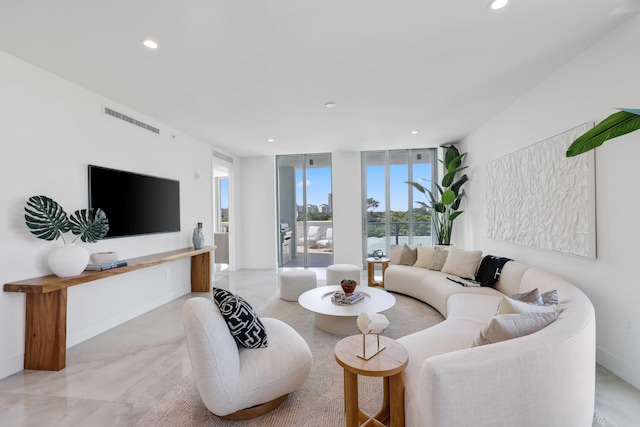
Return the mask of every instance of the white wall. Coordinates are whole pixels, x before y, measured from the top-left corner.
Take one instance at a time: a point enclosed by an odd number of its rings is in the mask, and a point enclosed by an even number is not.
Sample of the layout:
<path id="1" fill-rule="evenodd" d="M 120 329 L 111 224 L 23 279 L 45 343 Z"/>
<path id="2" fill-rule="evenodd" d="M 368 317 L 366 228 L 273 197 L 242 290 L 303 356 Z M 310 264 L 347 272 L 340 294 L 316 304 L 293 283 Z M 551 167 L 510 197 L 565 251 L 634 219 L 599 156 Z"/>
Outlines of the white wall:
<path id="1" fill-rule="evenodd" d="M 6 54 L 0 52 L 0 114 L 2 126 L 0 165 L 0 238 L 0 284 L 50 274 L 46 261 L 48 253 L 63 241 L 49 242 L 37 239 L 27 231 L 23 218 L 23 208 L 29 196 L 41 194 L 51 197 L 69 212 L 88 207 L 87 164 L 93 164 L 179 180 L 181 193 L 181 232 L 146 236 L 104 240 L 95 244 L 82 244 L 90 252 L 116 250 L 123 259 L 191 246 L 191 233 L 197 222 L 205 223 L 206 244 L 212 243 L 212 214 L 211 147 L 138 113 Z M 68 346 L 73 345 L 190 291 L 189 259 L 166 264 L 70 288 L 68 292 Z M 25 294 L 0 292 L 0 379 L 23 368 L 24 347 Z M 103 104 L 160 128 L 159 135 L 101 113 Z"/>
<path id="2" fill-rule="evenodd" d="M 239 218 L 238 224 L 232 227 L 236 234 L 235 240 L 239 242 L 238 269 L 252 269 L 277 268 L 277 253 L 278 231 L 276 227 L 275 157 L 262 156 L 264 157 L 247 157 L 239 159 L 240 171 L 236 180 L 237 195 L 240 199 L 241 211 L 237 214 Z"/>
<path id="3" fill-rule="evenodd" d="M 334 264 L 342 263 L 351 264 L 363 267 L 362 254 L 362 193 L 360 166 L 360 152 L 333 152 L 332 157 L 332 183 L 334 214 L 333 220 L 334 234 Z"/>
<path id="4" fill-rule="evenodd" d="M 640 195 L 636 190 L 640 152 L 640 131 L 607 142 L 596 150 L 597 260 L 584 259 L 518 246 L 487 239 L 485 164 L 494 159 L 550 137 L 588 121 L 600 121 L 620 107 L 640 108 L 640 56 L 634 54 L 634 43 L 640 39 L 640 17 L 636 17 L 593 46 L 467 138 L 460 144 L 461 151 L 467 151 L 470 181 L 466 187 L 467 197 L 456 244 L 483 249 L 486 254 L 506 256 L 551 270 L 575 283 L 589 296 L 595 307 L 597 319 L 597 358 L 600 363 L 635 386 L 640 388 L 640 370 L 636 367 L 640 356 L 640 282 L 638 278 L 637 257 L 640 240 Z"/>

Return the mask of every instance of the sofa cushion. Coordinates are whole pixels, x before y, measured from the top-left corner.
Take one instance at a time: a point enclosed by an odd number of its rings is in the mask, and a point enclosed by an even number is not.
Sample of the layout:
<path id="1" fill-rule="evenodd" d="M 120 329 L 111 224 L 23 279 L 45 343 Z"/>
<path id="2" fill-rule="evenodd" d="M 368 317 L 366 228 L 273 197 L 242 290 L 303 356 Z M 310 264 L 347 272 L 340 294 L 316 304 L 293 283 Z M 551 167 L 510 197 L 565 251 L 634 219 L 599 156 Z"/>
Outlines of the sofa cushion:
<path id="1" fill-rule="evenodd" d="M 417 259 L 417 248 L 410 248 L 406 243 L 402 249 L 400 256 L 399 265 L 404 265 L 413 266 Z"/>
<path id="2" fill-rule="evenodd" d="M 503 297 L 497 310 L 496 314 L 506 314 L 529 313 L 559 313 L 564 307 L 561 305 L 536 305 L 520 301 L 507 297 Z"/>
<path id="3" fill-rule="evenodd" d="M 477 268 L 482 256 L 482 251 L 470 251 L 453 247 L 449 251 L 444 264 L 441 270 L 443 273 L 450 274 L 460 277 L 474 279 L 475 277 Z"/>
<path id="4" fill-rule="evenodd" d="M 427 268 L 430 270 L 441 271 L 446 261 L 448 254 L 448 249 L 437 245 L 434 249 L 434 253 L 431 265 Z"/>
<path id="5" fill-rule="evenodd" d="M 213 299 L 224 318 L 231 334 L 237 343 L 247 348 L 262 348 L 267 347 L 268 343 L 266 331 L 262 323 L 249 303 L 239 296 L 223 289 L 213 288 Z"/>
<path id="6" fill-rule="evenodd" d="M 530 313 L 504 314 L 496 315 L 488 325 L 480 330 L 479 334 L 474 340 L 471 346 L 472 347 L 495 343 L 531 334 L 544 328 L 557 319 L 558 315 L 556 312 L 540 313 L 535 313 Z"/>
<path id="7" fill-rule="evenodd" d="M 558 297 L 557 290 L 548 291 L 543 294 L 542 295 L 537 287 L 533 290 L 528 292 L 516 294 L 511 295 L 510 298 L 521 301 L 537 305 L 551 305 L 558 304 Z"/>
<path id="8" fill-rule="evenodd" d="M 538 287 L 532 291 L 521 293 L 511 295 L 510 298 L 520 301 L 537 305 L 543 305 L 542 297 L 540 293 Z"/>
<path id="9" fill-rule="evenodd" d="M 417 260 L 413 266 L 420 268 L 429 268 L 432 262 L 434 254 L 434 248 L 431 246 L 424 246 L 420 245 L 416 247 L 417 251 Z"/>
<path id="10" fill-rule="evenodd" d="M 402 250 L 403 246 L 401 245 L 392 245 L 391 244 L 389 253 L 390 265 L 399 265 L 400 257 Z"/>

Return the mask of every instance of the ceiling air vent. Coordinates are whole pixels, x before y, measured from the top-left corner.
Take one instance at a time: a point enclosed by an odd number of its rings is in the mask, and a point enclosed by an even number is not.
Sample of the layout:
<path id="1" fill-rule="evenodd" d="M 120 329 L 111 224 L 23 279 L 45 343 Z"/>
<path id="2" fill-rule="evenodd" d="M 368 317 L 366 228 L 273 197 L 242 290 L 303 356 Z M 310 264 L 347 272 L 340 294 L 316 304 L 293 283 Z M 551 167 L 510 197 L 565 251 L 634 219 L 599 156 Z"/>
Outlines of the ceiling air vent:
<path id="1" fill-rule="evenodd" d="M 137 126 L 147 130 L 154 133 L 158 134 L 160 133 L 158 128 L 152 126 L 121 113 L 107 107 L 104 107 L 104 113 Z"/>

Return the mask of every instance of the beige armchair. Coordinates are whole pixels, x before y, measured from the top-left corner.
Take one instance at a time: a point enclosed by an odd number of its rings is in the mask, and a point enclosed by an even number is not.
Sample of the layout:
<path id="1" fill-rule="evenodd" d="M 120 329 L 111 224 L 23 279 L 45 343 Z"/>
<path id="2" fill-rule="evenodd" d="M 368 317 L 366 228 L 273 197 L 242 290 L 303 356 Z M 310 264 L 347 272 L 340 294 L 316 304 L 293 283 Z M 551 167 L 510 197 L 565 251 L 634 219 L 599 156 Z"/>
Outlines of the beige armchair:
<path id="1" fill-rule="evenodd" d="M 188 299 L 183 308 L 183 319 L 189 354 L 193 372 L 200 395 L 205 405 L 213 414 L 226 419 L 236 420 L 252 418 L 267 413 L 281 404 L 286 398 L 287 394 L 301 387 L 308 378 L 312 363 L 312 354 L 304 339 L 292 328 L 280 320 L 269 318 L 260 318 L 267 332 L 268 344 L 267 348 L 246 348 L 239 346 L 234 339 L 220 311 L 211 299 L 200 297 Z"/>

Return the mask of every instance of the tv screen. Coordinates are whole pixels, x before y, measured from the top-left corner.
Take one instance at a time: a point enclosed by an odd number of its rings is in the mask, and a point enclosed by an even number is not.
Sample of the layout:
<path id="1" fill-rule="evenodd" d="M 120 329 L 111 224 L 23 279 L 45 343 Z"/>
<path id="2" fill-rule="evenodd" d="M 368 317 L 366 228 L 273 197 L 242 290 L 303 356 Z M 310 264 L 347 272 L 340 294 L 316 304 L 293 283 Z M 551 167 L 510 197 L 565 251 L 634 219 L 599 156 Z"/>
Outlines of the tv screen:
<path id="1" fill-rule="evenodd" d="M 180 204 L 179 181 L 90 165 L 88 169 L 89 179 L 89 208 L 101 208 L 105 213 L 109 222 L 109 231 L 105 238 L 109 238 L 156 233 L 176 232 L 180 230 Z"/>

